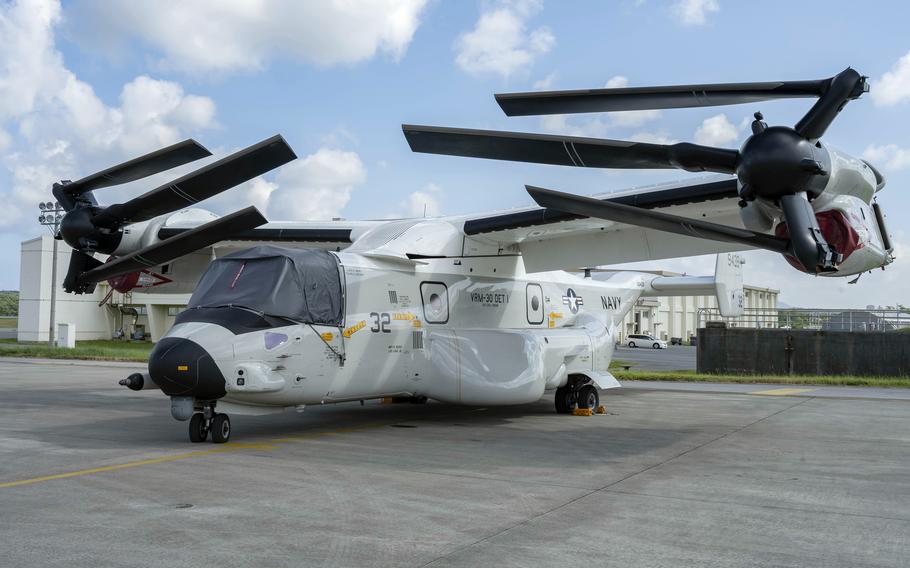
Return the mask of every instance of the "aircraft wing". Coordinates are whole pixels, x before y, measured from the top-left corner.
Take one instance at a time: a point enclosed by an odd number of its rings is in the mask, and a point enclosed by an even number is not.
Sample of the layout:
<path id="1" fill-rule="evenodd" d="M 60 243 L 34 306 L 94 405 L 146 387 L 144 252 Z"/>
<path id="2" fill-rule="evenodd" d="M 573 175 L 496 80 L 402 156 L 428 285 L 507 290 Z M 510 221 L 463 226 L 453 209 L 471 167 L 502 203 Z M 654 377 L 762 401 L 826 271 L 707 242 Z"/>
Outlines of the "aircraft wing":
<path id="1" fill-rule="evenodd" d="M 296 222 L 270 222 L 256 228 L 233 233 L 230 238 L 213 245 L 220 256 L 235 249 L 247 248 L 256 244 L 271 244 L 294 247 L 324 248 L 330 250 L 341 250 L 351 245 L 359 233 L 381 222 L 371 221 L 298 221 Z M 157 233 L 158 238 L 162 240 L 189 231 L 192 225 L 184 226 L 162 226 Z"/>
<path id="2" fill-rule="evenodd" d="M 480 254 L 495 247 L 498 253 L 521 252 L 527 271 L 532 272 L 572 268 L 745 250 L 752 248 L 742 244 L 685 236 L 614 221 L 606 221 L 540 207 L 532 207 L 461 218 L 465 235 L 465 255 Z M 739 212 L 736 178 L 723 175 L 702 178 L 695 182 L 666 184 L 597 196 L 595 198 L 739 228 L 743 227 Z M 572 188 L 557 188 L 568 191 Z"/>

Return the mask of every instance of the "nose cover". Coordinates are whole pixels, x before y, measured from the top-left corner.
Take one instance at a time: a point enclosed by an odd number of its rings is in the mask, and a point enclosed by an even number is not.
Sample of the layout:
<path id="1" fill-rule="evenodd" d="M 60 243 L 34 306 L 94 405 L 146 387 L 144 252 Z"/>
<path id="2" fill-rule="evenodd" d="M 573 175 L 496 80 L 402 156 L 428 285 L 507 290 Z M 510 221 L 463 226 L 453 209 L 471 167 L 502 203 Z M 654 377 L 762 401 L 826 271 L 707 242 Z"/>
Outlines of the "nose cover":
<path id="1" fill-rule="evenodd" d="M 154 382 L 169 396 L 191 396 L 201 399 L 216 399 L 225 395 L 225 379 L 209 353 L 198 344 L 186 338 L 167 337 L 160 340 L 151 352 L 149 362 L 149 373 Z"/>

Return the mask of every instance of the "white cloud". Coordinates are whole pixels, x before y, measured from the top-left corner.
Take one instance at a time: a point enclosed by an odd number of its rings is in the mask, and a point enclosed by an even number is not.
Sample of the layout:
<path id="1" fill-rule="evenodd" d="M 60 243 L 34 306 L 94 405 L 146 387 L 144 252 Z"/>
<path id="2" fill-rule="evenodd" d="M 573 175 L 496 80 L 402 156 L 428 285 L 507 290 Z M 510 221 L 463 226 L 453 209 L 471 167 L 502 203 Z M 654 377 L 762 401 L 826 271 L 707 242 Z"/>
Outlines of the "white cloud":
<path id="1" fill-rule="evenodd" d="M 901 170 L 910 167 L 910 149 L 900 147 L 894 144 L 890 144 L 881 146 L 871 145 L 866 148 L 863 153 L 863 158 L 869 161 L 876 166 L 880 166 L 888 170 Z"/>
<path id="2" fill-rule="evenodd" d="M 659 144 L 674 144 L 679 141 L 671 136 L 666 130 L 661 130 L 656 132 L 640 131 L 627 138 L 632 141 Z"/>
<path id="3" fill-rule="evenodd" d="M 436 217 L 441 215 L 441 206 L 440 202 L 443 193 L 441 187 L 433 183 L 429 183 L 424 189 L 412 192 L 408 197 L 407 201 L 403 205 L 408 209 L 408 216 L 413 217 Z"/>
<path id="4" fill-rule="evenodd" d="M 725 114 L 721 113 L 704 120 L 696 130 L 694 137 L 695 143 L 710 146 L 727 146 L 739 139 L 740 129 L 730 121 Z"/>
<path id="5" fill-rule="evenodd" d="M 367 170 L 357 153 L 324 147 L 314 153 L 284 166 L 275 178 L 274 187 L 261 187 L 257 190 L 262 194 L 267 191 L 269 218 L 277 220 L 294 220 L 327 219 L 340 216 L 341 211 L 349 201 L 353 189 L 367 180 Z"/>
<path id="6" fill-rule="evenodd" d="M 551 88 L 557 76 L 555 72 L 549 74 L 544 78 L 534 82 L 532 86 L 532 90 L 547 90 Z"/>
<path id="7" fill-rule="evenodd" d="M 286 57 L 323 66 L 354 63 L 374 58 L 379 52 L 396 60 L 403 56 L 419 24 L 427 0 L 351 0 L 324 2 L 304 2 L 297 0 L 197 0 L 190 2 L 179 0 L 161 0 L 154 2 L 112 2 L 105 0 L 82 0 L 74 11 L 76 36 L 83 43 L 108 52 L 122 48 L 135 38 L 159 51 L 165 66 L 191 72 L 225 72 L 262 69 L 271 58 Z"/>
<path id="8" fill-rule="evenodd" d="M 628 78 L 624 76 L 618 75 L 609 79 L 605 84 L 605 88 L 623 88 L 628 86 Z"/>
<path id="9" fill-rule="evenodd" d="M 679 0 L 672 6 L 672 11 L 680 20 L 682 24 L 693 26 L 706 24 L 708 15 L 719 11 L 720 8 L 717 0 Z"/>
<path id="10" fill-rule="evenodd" d="M 529 32 L 527 28 L 527 21 L 538 13 L 542 7 L 541 0 L 501 0 L 484 8 L 472 31 L 462 34 L 456 41 L 456 63 L 462 70 L 475 75 L 490 73 L 498 74 L 506 78 L 518 72 L 527 70 L 538 56 L 551 50 L 556 39 L 547 27 L 541 26 Z"/>
<path id="11" fill-rule="evenodd" d="M 890 71 L 885 73 L 879 80 L 873 81 L 870 87 L 870 95 L 876 104 L 882 106 L 890 106 L 910 100 L 910 51 L 893 65 Z"/>
<path id="12" fill-rule="evenodd" d="M 54 31 L 61 18 L 59 2 L 50 0 L 21 0 L 0 6 L 0 42 L 5 47 L 0 53 L 0 129 L 17 131 L 17 144 L 8 136 L 4 138 L 6 148 L 2 160 L 11 184 L 3 194 L 5 206 L 0 212 L 0 227 L 22 226 L 37 201 L 47 199 L 53 182 L 62 179 L 73 179 L 121 160 L 178 141 L 188 133 L 215 126 L 215 106 L 211 99 L 185 94 L 180 84 L 139 76 L 122 87 L 119 106 L 108 106 L 98 98 L 91 86 L 77 78 L 64 64 L 62 56 L 55 46 Z"/>

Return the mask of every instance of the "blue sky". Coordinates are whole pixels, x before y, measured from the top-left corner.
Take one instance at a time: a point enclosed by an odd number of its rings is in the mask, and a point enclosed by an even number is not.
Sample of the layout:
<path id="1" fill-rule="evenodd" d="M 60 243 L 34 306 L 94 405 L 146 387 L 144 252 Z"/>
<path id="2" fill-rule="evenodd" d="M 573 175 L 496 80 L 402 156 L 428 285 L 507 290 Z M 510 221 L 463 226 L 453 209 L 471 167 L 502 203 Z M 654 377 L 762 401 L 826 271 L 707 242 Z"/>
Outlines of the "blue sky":
<path id="1" fill-rule="evenodd" d="M 218 153 L 228 152 L 280 132 L 301 156 L 298 162 L 206 205 L 219 214 L 255 202 L 274 220 L 342 216 L 351 219 L 429 213 L 468 213 L 531 204 L 523 188 L 526 182 L 585 194 L 692 176 L 683 172 L 608 172 L 411 154 L 399 129 L 402 122 L 658 140 L 700 140 L 737 148 L 749 130 L 742 121 L 760 108 L 769 123 L 793 124 L 812 103 L 802 100 L 614 117 L 591 115 L 562 118 L 506 118 L 492 100 L 495 92 L 541 88 L 596 88 L 608 84 L 642 85 L 822 78 L 851 65 L 871 78 L 874 91 L 849 105 L 826 135 L 826 142 L 856 155 L 867 155 L 889 178 L 880 198 L 898 245 L 910 242 L 905 210 L 910 169 L 910 52 L 904 3 L 806 2 L 747 3 L 718 0 L 584 2 L 519 0 L 471 2 L 404 0 L 336 3 L 265 0 L 258 2 L 137 2 L 24 0 L 0 3 L 0 161 L 0 188 L 9 207 L 0 212 L 0 260 L 11 268 L 0 275 L 0 288 L 18 288 L 18 242 L 39 233 L 32 221 L 34 205 L 58 178 L 73 178 L 190 135 Z M 910 303 L 899 251 L 897 263 L 889 271 L 864 276 L 858 286 L 799 275 L 769 253 L 749 253 L 747 280 L 783 289 L 782 300 L 795 305 L 856 306 Z M 710 271 L 710 258 L 665 261 L 659 266 L 693 272 Z M 152 181 L 98 192 L 108 204 L 149 188 Z"/>

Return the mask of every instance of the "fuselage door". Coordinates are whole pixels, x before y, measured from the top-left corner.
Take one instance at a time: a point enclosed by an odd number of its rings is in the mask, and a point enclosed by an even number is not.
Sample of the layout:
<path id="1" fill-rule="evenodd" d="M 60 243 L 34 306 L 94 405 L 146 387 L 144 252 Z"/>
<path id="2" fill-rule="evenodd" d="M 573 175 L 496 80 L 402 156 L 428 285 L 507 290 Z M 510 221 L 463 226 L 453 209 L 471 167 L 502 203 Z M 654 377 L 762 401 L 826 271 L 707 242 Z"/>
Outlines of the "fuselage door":
<path id="1" fill-rule="evenodd" d="M 541 285 L 529 282 L 526 287 L 526 306 L 527 320 L 529 324 L 536 325 L 542 324 L 544 320 L 544 300 Z"/>

